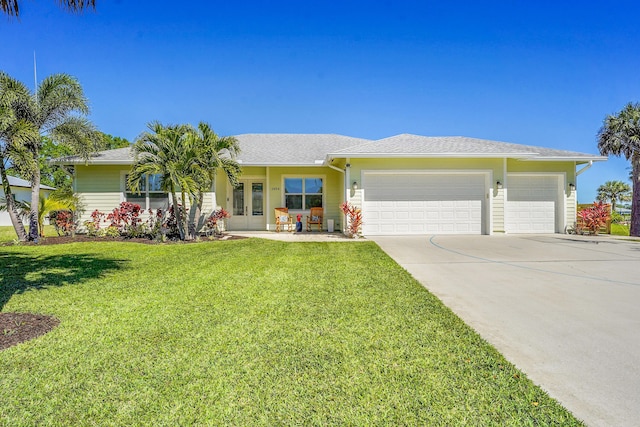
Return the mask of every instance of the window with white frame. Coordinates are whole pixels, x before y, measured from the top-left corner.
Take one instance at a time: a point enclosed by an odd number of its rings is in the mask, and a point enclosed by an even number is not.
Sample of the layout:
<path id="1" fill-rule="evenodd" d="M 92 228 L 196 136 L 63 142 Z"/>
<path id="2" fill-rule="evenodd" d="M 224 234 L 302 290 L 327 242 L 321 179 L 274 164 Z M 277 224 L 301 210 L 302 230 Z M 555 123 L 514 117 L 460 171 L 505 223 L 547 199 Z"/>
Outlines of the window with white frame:
<path id="1" fill-rule="evenodd" d="M 323 178 L 297 178 L 284 178 L 285 200 L 285 206 L 291 210 L 305 210 L 314 207 L 323 207 Z"/>
<path id="2" fill-rule="evenodd" d="M 160 184 L 161 182 L 160 175 L 146 175 L 141 179 L 139 187 L 139 193 L 136 193 L 131 190 L 128 181 L 128 175 L 124 175 L 125 195 L 125 201 L 137 204 L 143 209 L 168 209 L 169 203 L 168 194 L 161 190 Z"/>

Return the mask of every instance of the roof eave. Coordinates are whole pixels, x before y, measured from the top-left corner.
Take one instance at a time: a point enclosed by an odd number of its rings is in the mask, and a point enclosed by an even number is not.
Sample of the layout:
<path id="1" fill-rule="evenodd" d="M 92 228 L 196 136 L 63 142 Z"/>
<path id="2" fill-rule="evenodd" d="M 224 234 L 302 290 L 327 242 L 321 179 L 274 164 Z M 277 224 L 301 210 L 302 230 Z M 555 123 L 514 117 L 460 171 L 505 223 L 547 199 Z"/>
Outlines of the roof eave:
<path id="1" fill-rule="evenodd" d="M 607 161 L 609 157 L 603 156 L 550 156 L 546 156 L 542 157 L 531 157 L 519 158 L 516 160 L 527 161 L 574 161 L 578 162 L 601 161 Z"/>
<path id="2" fill-rule="evenodd" d="M 538 153 L 329 153 L 326 158 L 500 158 L 531 157 L 538 156 Z"/>

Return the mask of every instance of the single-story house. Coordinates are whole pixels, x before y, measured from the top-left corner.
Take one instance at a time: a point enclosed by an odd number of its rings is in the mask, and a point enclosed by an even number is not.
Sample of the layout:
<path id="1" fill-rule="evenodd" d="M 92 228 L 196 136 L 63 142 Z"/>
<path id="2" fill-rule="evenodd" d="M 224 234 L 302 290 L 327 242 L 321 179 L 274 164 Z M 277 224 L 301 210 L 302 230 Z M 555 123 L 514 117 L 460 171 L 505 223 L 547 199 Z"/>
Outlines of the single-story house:
<path id="1" fill-rule="evenodd" d="M 8 179 L 14 199 L 19 202 L 24 201 L 30 202 L 31 198 L 31 183 L 26 180 L 8 175 Z M 0 211 L 0 226 L 11 226 L 12 224 L 8 212 L 4 211 Z M 41 184 L 41 192 L 46 198 L 51 191 L 55 190 L 55 188 Z M 4 199 L 5 195 L 1 186 L 0 189 L 0 198 Z"/>
<path id="2" fill-rule="evenodd" d="M 405 234 L 559 233 L 576 220 L 576 178 L 596 161 L 607 160 L 598 155 L 464 137 L 432 137 L 404 134 L 378 140 L 370 140 L 332 134 L 245 134 L 236 136 L 241 150 L 238 159 L 243 171 L 239 187 L 233 188 L 220 171 L 211 192 L 206 195 L 205 208 L 210 211 L 221 206 L 233 214 L 226 224 L 228 230 L 275 230 L 275 207 L 289 207 L 289 213 L 306 215 L 311 207 L 324 207 L 324 229 L 330 219 L 338 230 L 344 228 L 344 218 L 338 206 L 345 201 L 361 207 L 363 216 L 362 234 L 366 235 Z M 161 192 L 156 179 L 150 177 L 141 195 L 127 192 L 126 177 L 133 160 L 131 149 L 127 147 L 98 153 L 88 162 L 71 156 L 57 162 L 75 165 L 75 191 L 83 198 L 87 208 L 84 220 L 92 210 L 110 211 L 122 201 L 137 202 L 145 209 L 167 207 L 169 197 Z"/>

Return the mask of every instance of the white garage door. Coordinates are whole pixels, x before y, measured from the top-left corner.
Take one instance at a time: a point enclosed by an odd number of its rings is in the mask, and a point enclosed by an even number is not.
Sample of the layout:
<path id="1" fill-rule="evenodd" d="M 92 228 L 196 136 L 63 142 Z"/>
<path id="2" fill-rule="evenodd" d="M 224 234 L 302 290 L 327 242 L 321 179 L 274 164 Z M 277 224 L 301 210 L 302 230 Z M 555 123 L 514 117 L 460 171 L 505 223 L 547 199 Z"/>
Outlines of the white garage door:
<path id="1" fill-rule="evenodd" d="M 506 228 L 507 233 L 555 233 L 559 206 L 558 196 L 559 192 L 559 176 L 508 175 L 507 183 Z"/>
<path id="2" fill-rule="evenodd" d="M 363 178 L 364 197 L 363 204 L 363 235 L 404 234 L 482 234 L 485 230 L 485 201 L 486 175 L 481 173 L 405 173 L 401 172 L 393 173 L 365 172 Z"/>

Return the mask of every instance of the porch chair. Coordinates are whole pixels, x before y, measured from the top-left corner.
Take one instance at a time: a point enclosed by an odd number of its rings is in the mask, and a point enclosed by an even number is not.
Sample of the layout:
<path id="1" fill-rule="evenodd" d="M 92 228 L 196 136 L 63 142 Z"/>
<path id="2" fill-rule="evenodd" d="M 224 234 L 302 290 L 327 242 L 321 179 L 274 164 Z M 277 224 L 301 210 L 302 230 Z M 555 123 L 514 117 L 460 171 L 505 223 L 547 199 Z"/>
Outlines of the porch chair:
<path id="1" fill-rule="evenodd" d="M 322 231 L 323 219 L 323 207 L 315 207 L 310 209 L 310 214 L 306 218 L 306 225 L 307 231 L 311 231 L 311 225 L 316 224 L 318 227 L 318 231 Z"/>
<path id="2" fill-rule="evenodd" d="M 280 232 L 286 226 L 289 232 L 293 231 L 293 222 L 291 217 L 288 212 L 288 208 L 284 207 L 276 208 L 275 210 L 276 232 Z"/>

